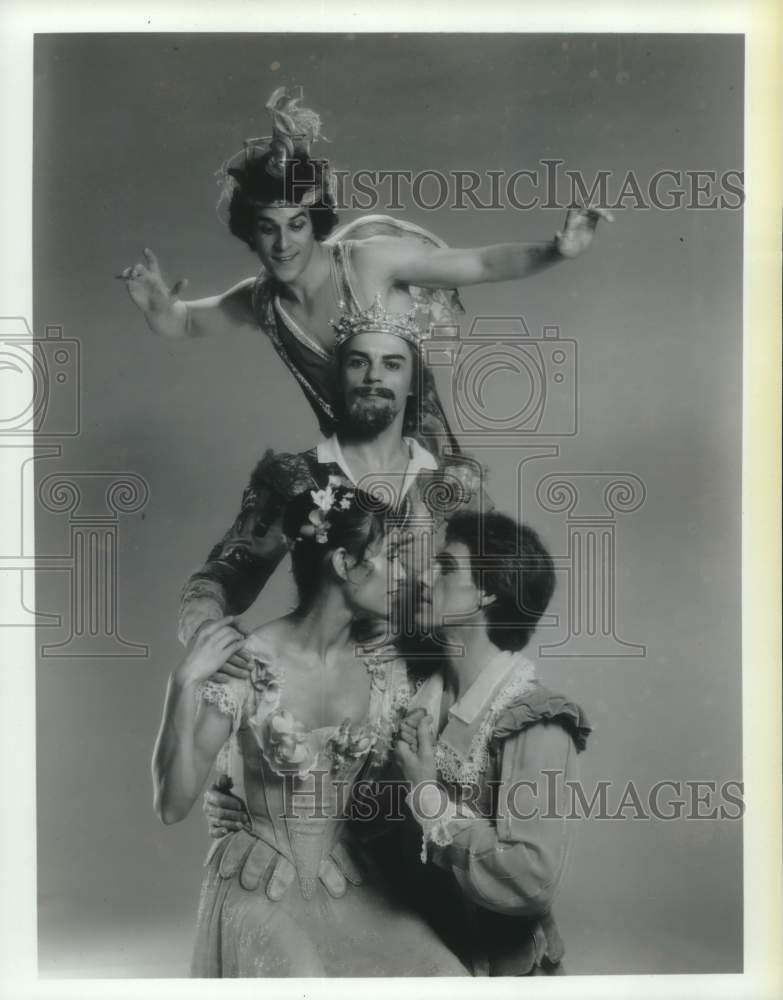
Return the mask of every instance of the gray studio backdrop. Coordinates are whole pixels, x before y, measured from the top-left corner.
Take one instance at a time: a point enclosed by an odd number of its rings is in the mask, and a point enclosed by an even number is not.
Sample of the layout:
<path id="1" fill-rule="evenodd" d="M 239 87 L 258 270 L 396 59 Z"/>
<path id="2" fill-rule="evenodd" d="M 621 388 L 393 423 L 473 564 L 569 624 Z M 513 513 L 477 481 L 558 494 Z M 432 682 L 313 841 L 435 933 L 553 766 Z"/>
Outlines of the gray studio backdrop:
<path id="1" fill-rule="evenodd" d="M 610 170 L 613 198 L 630 170 L 646 185 L 657 170 L 742 170 L 742 39 L 723 36 L 475 36 L 51 35 L 37 37 L 35 57 L 35 326 L 53 370 L 67 368 L 64 383 L 51 382 L 50 411 L 37 465 L 37 552 L 48 566 L 38 574 L 37 609 L 50 615 L 39 631 L 37 743 L 40 966 L 46 976 L 185 975 L 207 837 L 200 810 L 180 825 L 164 829 L 153 814 L 149 762 L 167 674 L 182 654 L 174 634 L 180 586 L 232 520 L 251 466 L 267 447 L 296 451 L 314 444 L 318 431 L 303 396 L 262 335 L 171 344 L 151 336 L 114 274 L 152 246 L 170 280 L 187 275 L 191 297 L 218 292 L 255 271 L 254 258 L 215 217 L 215 169 L 245 138 L 268 130 L 262 102 L 279 84 L 299 84 L 324 118 L 325 154 L 345 170 L 542 170 L 541 159 L 559 159 L 588 178 Z M 741 390 L 741 211 L 643 207 L 631 197 L 586 257 L 525 282 L 465 290 L 466 330 L 476 316 L 507 317 L 504 329 L 529 330 L 531 364 L 487 374 L 486 395 L 464 419 L 467 434 L 483 404 L 496 435 L 470 447 L 490 469 L 490 491 L 501 509 L 521 510 L 558 556 L 560 583 L 551 618 L 531 649 L 545 682 L 582 703 L 596 730 L 582 764 L 587 791 L 608 780 L 613 810 L 631 780 L 643 796 L 659 781 L 741 780 L 739 553 Z M 741 824 L 735 820 L 627 820 L 581 822 L 575 859 L 557 907 L 572 973 L 728 972 L 741 970 Z M 455 247 L 549 237 L 563 220 L 557 209 L 423 209 L 404 187 L 398 216 L 426 225 Z M 251 625 L 291 607 L 291 582 L 284 567 L 245 619 Z M 516 429 L 512 415 L 533 392 L 541 396 Z M 581 602 L 588 583 L 595 593 L 595 621 Z M 608 576 L 592 581 L 594 545 Z M 439 191 L 424 184 L 419 194 L 432 204 Z M 439 385 L 449 395 L 449 371 L 439 370 Z"/>

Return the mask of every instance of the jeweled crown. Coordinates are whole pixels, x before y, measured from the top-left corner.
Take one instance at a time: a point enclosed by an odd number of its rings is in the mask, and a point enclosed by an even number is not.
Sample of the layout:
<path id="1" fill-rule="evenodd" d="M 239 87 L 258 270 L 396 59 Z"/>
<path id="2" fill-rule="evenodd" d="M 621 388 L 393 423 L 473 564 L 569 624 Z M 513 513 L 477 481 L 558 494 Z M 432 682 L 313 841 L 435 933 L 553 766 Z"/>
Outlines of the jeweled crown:
<path id="1" fill-rule="evenodd" d="M 356 335 L 368 332 L 390 334 L 405 340 L 418 348 L 423 340 L 428 337 L 428 327 L 422 320 L 420 314 L 422 310 L 417 306 L 405 313 L 389 312 L 384 308 L 380 292 L 369 309 L 350 314 L 345 312 L 338 321 L 330 321 L 337 333 L 336 342 L 338 347 Z"/>

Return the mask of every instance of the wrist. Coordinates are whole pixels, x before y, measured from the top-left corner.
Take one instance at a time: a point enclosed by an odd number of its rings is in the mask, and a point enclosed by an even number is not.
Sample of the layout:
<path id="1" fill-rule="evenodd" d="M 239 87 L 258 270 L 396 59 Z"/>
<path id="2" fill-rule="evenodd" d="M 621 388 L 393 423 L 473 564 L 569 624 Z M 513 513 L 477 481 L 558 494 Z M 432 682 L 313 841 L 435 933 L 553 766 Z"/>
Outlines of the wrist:
<path id="1" fill-rule="evenodd" d="M 178 667 L 173 670 L 170 675 L 170 682 L 173 689 L 179 693 L 184 693 L 194 689 L 200 681 L 200 678 L 193 676 L 191 672 L 186 668 L 186 661 Z"/>
<path id="2" fill-rule="evenodd" d="M 183 302 L 168 299 L 155 301 L 150 303 L 144 314 L 148 324 L 153 331 L 164 336 L 182 336 L 186 330 L 187 312 Z"/>
<path id="3" fill-rule="evenodd" d="M 561 242 L 559 236 L 555 235 L 542 249 L 542 256 L 555 261 L 569 259 L 561 252 Z"/>
<path id="4" fill-rule="evenodd" d="M 418 780 L 406 795 L 406 803 L 412 814 L 420 826 L 424 827 L 440 819 L 449 812 L 449 799 L 444 789 L 432 778 Z"/>

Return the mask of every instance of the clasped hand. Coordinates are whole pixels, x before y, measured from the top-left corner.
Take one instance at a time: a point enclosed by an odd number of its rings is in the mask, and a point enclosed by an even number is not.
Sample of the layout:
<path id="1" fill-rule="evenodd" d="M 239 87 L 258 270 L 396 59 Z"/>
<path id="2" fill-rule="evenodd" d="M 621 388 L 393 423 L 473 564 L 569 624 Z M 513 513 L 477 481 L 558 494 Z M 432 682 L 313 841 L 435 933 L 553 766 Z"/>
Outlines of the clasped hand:
<path id="1" fill-rule="evenodd" d="M 394 755 L 405 779 L 414 786 L 421 783 L 435 781 L 437 777 L 434 754 L 432 729 L 433 719 L 422 707 L 409 712 L 401 724 L 398 739 L 394 751 Z"/>
<path id="2" fill-rule="evenodd" d="M 181 683 L 194 684 L 208 679 L 225 684 L 232 678 L 247 680 L 252 670 L 252 661 L 243 648 L 247 637 L 238 626 L 233 615 L 213 621 L 205 621 L 196 631 L 188 644 L 184 660 L 175 672 L 175 679 Z"/>

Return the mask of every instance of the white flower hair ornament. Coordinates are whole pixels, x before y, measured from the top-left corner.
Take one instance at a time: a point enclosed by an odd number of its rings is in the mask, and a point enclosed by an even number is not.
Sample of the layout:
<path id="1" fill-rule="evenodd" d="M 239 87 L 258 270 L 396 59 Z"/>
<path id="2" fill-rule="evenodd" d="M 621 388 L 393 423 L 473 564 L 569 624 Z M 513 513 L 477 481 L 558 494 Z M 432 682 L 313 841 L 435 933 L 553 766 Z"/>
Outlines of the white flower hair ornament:
<path id="1" fill-rule="evenodd" d="M 337 476 L 330 476 L 327 485 L 324 489 L 309 491 L 315 506 L 308 516 L 308 521 L 299 529 L 299 538 L 314 538 L 318 544 L 326 544 L 331 526 L 329 516 L 333 510 L 348 510 L 354 497 L 354 489 L 348 485 Z"/>

